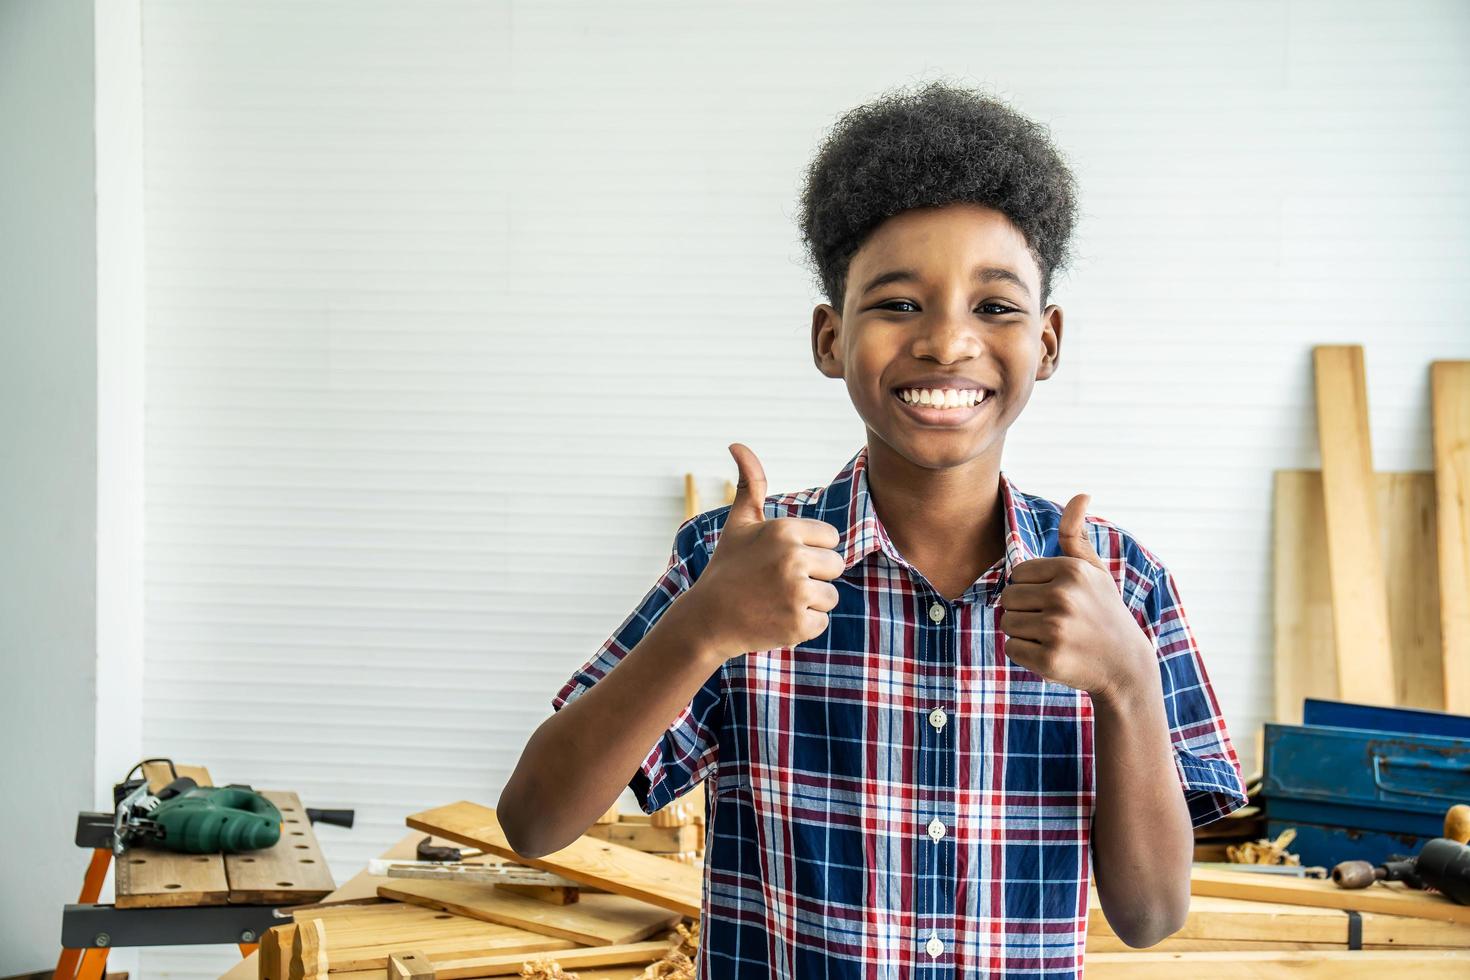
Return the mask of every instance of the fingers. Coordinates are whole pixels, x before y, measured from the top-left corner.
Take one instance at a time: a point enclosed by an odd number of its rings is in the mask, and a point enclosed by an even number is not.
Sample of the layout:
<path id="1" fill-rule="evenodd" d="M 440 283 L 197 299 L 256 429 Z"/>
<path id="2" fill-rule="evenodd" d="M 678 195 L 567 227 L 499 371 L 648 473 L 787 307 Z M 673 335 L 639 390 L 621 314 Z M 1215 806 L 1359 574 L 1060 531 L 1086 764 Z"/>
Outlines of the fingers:
<path id="1" fill-rule="evenodd" d="M 1016 611 L 1041 611 L 1048 608 L 1053 589 L 1049 583 L 1019 583 L 1013 582 L 1000 592 L 999 603 L 1004 607 L 1006 614 Z"/>
<path id="2" fill-rule="evenodd" d="M 727 522 L 741 525 L 764 521 L 764 502 L 766 495 L 766 477 L 761 463 L 752 450 L 740 443 L 733 443 L 728 448 L 736 463 L 739 475 L 735 495 Z"/>
<path id="3" fill-rule="evenodd" d="M 1063 557 L 1038 557 L 1019 562 L 1012 567 L 1010 579 L 1011 583 L 1041 583 L 1051 581 L 1058 576 L 1063 565 L 1072 559 Z"/>
<path id="4" fill-rule="evenodd" d="M 803 593 L 807 608 L 825 612 L 829 611 L 837 606 L 840 600 L 839 592 L 836 587 L 827 582 L 811 581 Z"/>
<path id="5" fill-rule="evenodd" d="M 790 522 L 793 527 L 800 531 L 800 539 L 803 544 L 819 548 L 832 549 L 839 546 L 841 539 L 840 532 L 832 525 L 822 520 L 803 518 L 781 518 L 781 520 Z"/>
<path id="6" fill-rule="evenodd" d="M 1008 641 L 1012 639 L 1024 639 L 1039 642 L 1045 642 L 1052 638 L 1045 613 L 1029 611 L 1018 611 L 1006 606 L 1001 621 L 1000 629 L 1006 636 Z"/>

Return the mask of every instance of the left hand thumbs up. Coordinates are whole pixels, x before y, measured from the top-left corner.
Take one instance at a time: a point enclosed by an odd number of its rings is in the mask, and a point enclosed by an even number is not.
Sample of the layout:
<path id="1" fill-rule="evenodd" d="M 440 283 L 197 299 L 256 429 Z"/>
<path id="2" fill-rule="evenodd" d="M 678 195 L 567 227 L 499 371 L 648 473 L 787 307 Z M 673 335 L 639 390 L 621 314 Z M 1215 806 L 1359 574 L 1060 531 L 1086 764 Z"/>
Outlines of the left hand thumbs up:
<path id="1" fill-rule="evenodd" d="M 1085 528 L 1084 518 L 1087 505 L 1090 501 L 1090 494 L 1080 493 L 1073 496 L 1066 505 L 1061 516 L 1059 528 L 1059 546 L 1063 554 L 1069 557 L 1081 559 L 1105 571 L 1107 567 L 1095 550 L 1090 537 Z"/>
<path id="2" fill-rule="evenodd" d="M 1058 526 L 1058 555 L 1023 560 L 1013 567 L 1010 582 L 999 597 L 1003 609 L 998 628 L 1005 636 L 1004 652 L 1009 659 L 1049 680 L 1102 696 L 1150 682 L 1150 671 L 1156 674 L 1152 644 L 1125 604 L 1114 577 L 1092 543 L 1084 518 L 1091 495 L 1079 492 L 1064 507 Z"/>

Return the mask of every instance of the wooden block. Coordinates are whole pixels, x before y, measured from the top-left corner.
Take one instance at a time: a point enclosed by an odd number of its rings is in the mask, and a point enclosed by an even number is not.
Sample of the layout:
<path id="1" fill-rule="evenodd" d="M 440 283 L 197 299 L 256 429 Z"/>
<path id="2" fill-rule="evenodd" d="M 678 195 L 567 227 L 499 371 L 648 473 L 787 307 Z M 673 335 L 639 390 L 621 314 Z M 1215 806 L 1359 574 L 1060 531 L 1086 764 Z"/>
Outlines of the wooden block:
<path id="1" fill-rule="evenodd" d="M 495 887 L 511 893 L 556 905 L 568 905 L 579 901 L 580 891 L 578 886 L 554 886 L 505 882 L 492 882 Z"/>
<path id="2" fill-rule="evenodd" d="M 256 975 L 259 980 L 288 980 L 292 942 L 297 927 L 292 923 L 267 929 L 262 935 L 257 952 Z"/>
<path id="3" fill-rule="evenodd" d="M 379 896 L 397 901 L 408 902 L 569 940 L 585 945 L 610 945 L 636 942 L 671 927 L 677 917 L 662 909 L 619 895 L 585 895 L 574 905 L 558 906 L 506 892 L 498 888 L 474 883 L 435 882 L 412 880 L 394 881 L 379 887 Z"/>
<path id="4" fill-rule="evenodd" d="M 322 854 L 304 809 L 295 793 L 284 791 L 260 791 L 280 809 L 283 821 L 281 839 L 270 848 L 224 856 L 224 869 L 229 882 L 229 902 L 245 904 L 297 904 L 315 902 L 333 891 L 336 884 Z"/>
<path id="5" fill-rule="evenodd" d="M 693 851 L 701 835 L 698 828 L 692 823 L 677 826 L 665 827 L 632 823 L 619 823 L 606 825 L 594 825 L 586 831 L 587 836 L 622 844 L 647 853 L 676 853 Z"/>
<path id="6" fill-rule="evenodd" d="M 387 980 L 435 980 L 436 972 L 426 953 L 418 950 L 393 954 L 389 958 L 387 972 Z"/>
<path id="7" fill-rule="evenodd" d="M 1470 924 L 1470 906 L 1461 906 L 1440 895 L 1406 889 L 1380 882 L 1368 888 L 1351 890 L 1339 888 L 1329 880 L 1308 879 L 1194 868 L 1191 874 L 1191 891 L 1193 895 L 1240 899 L 1426 918 L 1462 924 Z"/>
<path id="8" fill-rule="evenodd" d="M 228 904 L 230 891 L 223 860 L 220 855 L 199 855 L 179 853 L 144 847 L 132 847 L 115 860 L 115 906 L 119 908 L 171 907 Z"/>
<path id="9" fill-rule="evenodd" d="M 1298 725 L 1304 697 L 1339 698 L 1331 591 L 1327 569 L 1327 546 L 1321 474 L 1313 470 L 1280 470 L 1274 475 L 1274 574 L 1275 720 Z M 1436 711 L 1444 706 L 1440 673 L 1439 576 L 1434 564 L 1423 558 L 1435 548 L 1433 532 L 1435 508 L 1432 472 L 1376 473 L 1375 485 L 1389 579 L 1388 602 L 1397 703 Z"/>
<path id="10" fill-rule="evenodd" d="M 615 803 L 597 819 L 596 824 L 600 825 L 617 823 L 620 818 L 618 805 Z"/>
<path id="11" fill-rule="evenodd" d="M 1321 450 L 1329 580 L 1331 586 L 1338 689 L 1343 699 L 1359 703 L 1393 704 L 1395 691 L 1387 595 L 1374 482 L 1362 346 L 1357 345 L 1321 345 L 1313 348 L 1319 440 Z"/>
<path id="12" fill-rule="evenodd" d="M 534 859 L 516 854 L 506 840 L 493 809 L 467 801 L 462 801 L 409 816 L 406 821 L 411 828 L 439 835 L 510 858 L 524 864 L 559 874 L 580 883 L 596 886 L 695 918 L 700 915 L 703 875 L 695 869 L 607 841 L 582 836 L 561 850 Z"/>
<path id="13" fill-rule="evenodd" d="M 1470 970 L 1470 951 L 1423 950 L 1409 951 L 1244 951 L 1179 953 L 1147 952 L 1087 954 L 1085 964 L 1087 980 L 1276 980 L 1283 978 L 1309 978 L 1313 980 L 1380 980 L 1395 976 L 1426 980 L 1464 978 Z"/>
<path id="14" fill-rule="evenodd" d="M 1447 711 L 1470 715 L 1470 361 L 1438 361 L 1431 363 L 1431 388 L 1433 443 L 1437 508 L 1436 535 L 1440 588 L 1441 667 Z"/>

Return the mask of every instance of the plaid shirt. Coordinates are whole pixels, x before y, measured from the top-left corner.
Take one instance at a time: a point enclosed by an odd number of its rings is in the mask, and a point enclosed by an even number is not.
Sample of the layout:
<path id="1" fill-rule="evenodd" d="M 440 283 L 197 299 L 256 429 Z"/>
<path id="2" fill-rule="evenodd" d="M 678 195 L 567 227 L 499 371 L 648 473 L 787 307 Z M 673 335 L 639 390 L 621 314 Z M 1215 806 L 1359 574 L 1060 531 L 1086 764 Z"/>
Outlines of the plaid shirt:
<path id="1" fill-rule="evenodd" d="M 795 647 L 753 652 L 724 662 L 671 723 L 630 784 L 645 811 L 656 811 L 703 780 L 709 780 L 700 967 L 701 978 L 1049 978 L 1081 976 L 1088 911 L 1089 841 L 1095 801 L 1091 703 L 1088 695 L 1043 678 L 1003 657 L 1005 635 L 996 628 L 997 599 L 1017 562 L 1058 553 L 1059 504 L 1018 490 L 1000 473 L 1005 520 L 1005 555 L 957 599 L 947 601 L 896 549 L 874 511 L 867 487 L 865 444 L 827 486 L 765 498 L 765 516 L 819 518 L 839 529 L 846 570 L 834 583 L 841 598 L 824 633 Z M 1246 802 L 1240 768 L 1169 570 L 1122 528 L 1090 514 L 1084 522 L 1126 605 L 1155 644 L 1176 769 L 1195 826 L 1211 822 Z M 701 512 L 678 527 L 668 567 L 632 613 L 552 700 L 558 710 L 611 670 L 707 566 L 730 508 Z"/>

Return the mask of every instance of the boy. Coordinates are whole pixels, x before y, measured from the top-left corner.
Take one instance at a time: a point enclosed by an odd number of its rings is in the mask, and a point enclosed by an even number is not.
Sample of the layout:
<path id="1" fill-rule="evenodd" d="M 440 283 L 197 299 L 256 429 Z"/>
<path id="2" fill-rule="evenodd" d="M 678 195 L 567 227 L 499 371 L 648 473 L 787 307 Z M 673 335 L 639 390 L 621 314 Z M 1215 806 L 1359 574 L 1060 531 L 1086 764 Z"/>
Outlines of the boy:
<path id="1" fill-rule="evenodd" d="M 707 779 L 709 816 L 699 968 L 701 978 L 1080 977 L 1087 920 L 1089 857 L 1107 921 L 1130 946 L 1150 946 L 1179 928 L 1188 909 L 1192 831 L 1245 803 L 1241 772 L 1168 569 L 1125 530 L 1086 511 L 1086 493 L 1061 505 L 1017 489 L 1000 469 L 1003 439 L 1039 381 L 1058 367 L 1063 313 L 1047 299 L 1076 217 L 1072 176 L 1040 128 L 994 99 L 936 82 L 913 95 L 891 94 L 845 115 L 808 170 L 800 221 L 827 300 L 813 312 L 813 358 L 823 375 L 843 380 L 868 438 L 828 486 L 768 497 L 762 465 L 745 445 L 730 446 L 741 477 L 733 504 L 700 514 L 679 526 L 667 570 L 615 633 L 554 697 L 555 714 L 534 733 L 500 800 L 499 816 L 515 850 L 533 857 L 565 846 L 613 803 L 626 783 L 649 813 Z"/>

